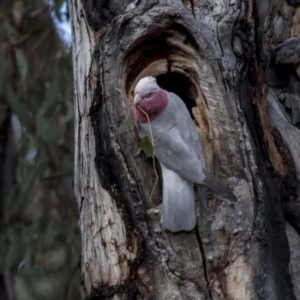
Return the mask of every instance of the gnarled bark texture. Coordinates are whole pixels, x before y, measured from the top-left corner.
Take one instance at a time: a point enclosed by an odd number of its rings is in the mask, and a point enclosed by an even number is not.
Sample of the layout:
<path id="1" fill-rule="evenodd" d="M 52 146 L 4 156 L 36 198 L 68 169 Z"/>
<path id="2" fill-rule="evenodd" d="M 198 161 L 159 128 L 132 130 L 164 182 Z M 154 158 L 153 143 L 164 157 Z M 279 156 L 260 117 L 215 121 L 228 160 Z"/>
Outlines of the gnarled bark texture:
<path id="1" fill-rule="evenodd" d="M 281 4 L 271 11 L 264 45 L 268 54 L 263 54 L 255 2 L 238 0 L 156 1 L 116 1 L 68 0 L 73 30 L 73 52 L 75 87 L 75 193 L 79 208 L 82 239 L 81 269 L 87 299 L 293 299 L 297 291 L 295 284 L 299 279 L 289 273 L 296 268 L 296 264 L 290 266 L 290 254 L 284 216 L 297 231 L 288 230 L 290 241 L 299 238 L 299 220 L 298 189 L 300 161 L 299 140 L 297 87 L 299 82 L 296 63 L 290 63 L 279 44 L 289 38 L 292 30 L 296 36 L 298 27 L 286 24 L 286 36 L 275 39 L 278 13 L 282 5 L 291 9 L 291 24 L 297 23 L 296 8 L 288 3 Z M 134 126 L 119 135 L 116 128 L 133 112 L 133 90 L 138 80 L 147 75 L 155 76 L 162 87 L 176 93 L 184 100 L 194 117 L 201 141 L 208 170 L 232 190 L 238 198 L 238 203 L 232 203 L 215 195 L 209 194 L 208 214 L 204 223 L 199 222 L 193 232 L 169 233 L 160 228 L 161 187 L 150 197 L 155 180 L 152 164 L 141 155 L 135 156 L 140 143 Z"/>
<path id="2" fill-rule="evenodd" d="M 266 82 L 267 90 L 262 101 L 265 103 L 268 120 L 263 121 L 264 134 L 265 138 L 271 135 L 275 143 L 267 143 L 267 150 L 273 168 L 281 186 L 281 201 L 283 214 L 287 223 L 286 228 L 290 251 L 290 273 L 292 281 L 294 294 L 296 299 L 300 299 L 300 266 L 299 262 L 300 228 L 300 199 L 299 195 L 300 189 L 300 85 L 300 7 L 299 7 L 300 2 L 291 0 L 285 1 L 273 0 L 270 5 L 268 17 L 264 26 L 264 42 L 266 73 Z M 278 159 L 274 150 L 275 145 L 279 154 Z"/>

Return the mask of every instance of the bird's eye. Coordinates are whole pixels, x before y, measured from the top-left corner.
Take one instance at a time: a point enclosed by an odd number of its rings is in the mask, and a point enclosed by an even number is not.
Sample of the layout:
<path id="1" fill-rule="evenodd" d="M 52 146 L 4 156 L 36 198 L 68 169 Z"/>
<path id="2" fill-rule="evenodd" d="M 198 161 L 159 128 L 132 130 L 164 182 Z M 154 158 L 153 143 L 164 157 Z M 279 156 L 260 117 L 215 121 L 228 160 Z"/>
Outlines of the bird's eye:
<path id="1" fill-rule="evenodd" d="M 147 93 L 149 94 L 145 94 L 147 95 L 144 97 L 149 98 L 152 96 L 152 93 Z"/>

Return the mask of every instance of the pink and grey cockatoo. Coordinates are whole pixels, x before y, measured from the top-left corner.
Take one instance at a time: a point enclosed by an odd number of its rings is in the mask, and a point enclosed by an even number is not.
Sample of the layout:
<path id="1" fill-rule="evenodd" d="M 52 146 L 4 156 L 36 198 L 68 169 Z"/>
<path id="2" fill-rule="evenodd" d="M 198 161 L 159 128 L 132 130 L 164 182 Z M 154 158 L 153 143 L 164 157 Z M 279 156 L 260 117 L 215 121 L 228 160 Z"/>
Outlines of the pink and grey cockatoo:
<path id="1" fill-rule="evenodd" d="M 142 138 L 147 136 L 151 142 L 151 135 L 147 117 L 144 112 L 148 115 L 150 122 L 154 145 L 154 154 L 160 163 L 162 172 L 163 186 L 163 198 L 161 218 L 162 227 L 173 232 L 182 231 L 190 231 L 196 226 L 196 217 L 193 185 L 197 185 L 200 201 L 200 214 L 202 218 L 205 216 L 207 204 L 206 187 L 210 188 L 214 192 L 232 201 L 236 201 L 235 195 L 221 184 L 216 178 L 206 172 L 204 159 L 200 142 L 195 126 L 189 112 L 184 103 L 176 94 L 167 91 L 159 87 L 154 77 L 146 77 L 141 79 L 135 87 L 134 96 L 135 112 L 134 117 L 137 122 L 140 137 Z"/>

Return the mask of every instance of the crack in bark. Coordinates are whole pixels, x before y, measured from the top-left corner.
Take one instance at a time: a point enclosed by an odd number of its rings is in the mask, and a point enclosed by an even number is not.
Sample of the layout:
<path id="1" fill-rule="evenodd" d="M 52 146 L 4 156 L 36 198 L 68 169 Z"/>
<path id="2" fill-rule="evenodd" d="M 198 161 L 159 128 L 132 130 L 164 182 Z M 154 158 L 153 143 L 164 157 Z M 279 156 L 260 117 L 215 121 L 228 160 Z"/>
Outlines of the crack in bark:
<path id="1" fill-rule="evenodd" d="M 193 0 L 190 0 L 191 10 L 192 14 L 194 17 L 195 18 L 196 18 L 194 8 L 194 4 Z"/>
<path id="2" fill-rule="evenodd" d="M 81 213 L 84 200 L 85 200 L 85 196 L 84 198 L 82 195 L 79 209 L 80 214 Z"/>
<path id="3" fill-rule="evenodd" d="M 217 22 L 216 31 L 216 35 L 218 42 L 220 46 L 221 53 L 221 57 L 224 57 L 224 52 L 222 44 L 220 39 L 219 32 L 219 24 L 222 19 L 221 17 L 220 21 Z M 222 70 L 221 71 L 222 73 Z"/>
<path id="4" fill-rule="evenodd" d="M 226 82 L 226 76 L 224 76 L 226 71 L 227 71 L 226 66 L 223 62 L 222 59 L 226 57 L 224 57 L 224 52 L 222 44 L 220 39 L 219 32 L 219 24 L 223 17 L 221 17 L 220 21 L 217 22 L 216 31 L 216 35 L 220 48 L 221 52 L 221 56 L 222 57 L 218 58 L 218 64 L 220 71 L 222 75 L 222 79 L 224 86 L 226 92 L 228 92 L 228 84 Z"/>
<path id="5" fill-rule="evenodd" d="M 241 125 L 241 134 L 243 138 L 243 144 L 246 160 L 247 158 L 247 166 L 251 176 L 251 180 L 253 185 L 253 195 L 250 191 L 251 196 L 252 196 L 254 212 L 253 213 L 253 220 L 252 224 L 253 226 L 251 234 L 254 234 L 256 221 L 258 214 L 258 202 L 253 200 L 258 199 L 262 201 L 261 193 L 259 193 L 259 185 L 261 182 L 260 178 L 256 180 L 255 171 L 253 168 L 258 167 L 254 160 L 249 151 L 247 151 L 246 141 L 248 141 L 251 146 L 253 146 L 254 141 L 250 139 L 249 132 L 246 131 L 251 129 L 248 126 L 247 121 L 245 118 L 243 108 L 242 110 L 240 99 L 239 101 L 240 93 L 238 87 L 239 82 L 236 76 L 232 79 L 234 80 L 233 84 L 235 92 L 237 93 L 236 102 L 238 117 L 240 121 Z M 256 183 L 258 180 L 259 184 Z M 252 148 L 255 149 L 255 147 Z"/>
<path id="6" fill-rule="evenodd" d="M 184 284 L 187 286 L 191 287 L 196 291 L 200 291 L 200 289 L 198 285 L 194 282 L 190 280 L 187 280 L 179 276 L 178 276 L 174 273 L 169 265 L 169 257 L 165 257 L 161 259 L 161 263 L 164 269 L 166 270 L 167 274 L 171 279 L 174 282 L 179 286 Z M 213 300 L 212 298 L 211 300 Z"/>
<path id="7" fill-rule="evenodd" d="M 258 201 L 254 201 L 255 199 L 259 199 L 262 203 L 263 201 L 261 194 L 261 193 L 258 192 L 259 188 L 258 184 L 256 183 L 258 180 L 261 185 L 261 181 L 260 178 L 255 180 L 253 179 L 257 176 L 255 176 L 254 170 L 252 170 L 250 166 L 253 166 L 253 162 L 251 162 L 251 158 L 249 153 L 246 148 L 246 140 L 249 140 L 250 143 L 250 139 L 248 135 L 245 131 L 248 130 L 244 127 L 248 126 L 246 124 L 246 119 L 245 121 L 242 117 L 242 112 L 239 101 L 237 101 L 237 105 L 240 121 L 242 125 L 241 127 L 244 140 L 245 154 L 249 168 L 249 172 L 250 172 L 253 185 L 253 189 L 254 197 L 252 198 L 253 202 L 253 216 L 252 229 L 250 233 L 252 237 L 249 237 L 249 242 L 255 234 L 256 229 L 256 225 L 258 214 L 258 205 L 259 207 Z"/>
<path id="8" fill-rule="evenodd" d="M 196 227 L 195 230 L 196 237 L 199 245 L 200 253 L 201 251 L 202 260 L 204 275 L 205 280 L 207 285 L 208 291 L 209 296 L 210 300 L 213 300 L 212 293 L 210 289 L 210 285 L 209 283 L 207 267 L 206 260 L 205 252 L 202 240 L 201 239 L 200 233 L 198 229 L 198 227 Z"/>

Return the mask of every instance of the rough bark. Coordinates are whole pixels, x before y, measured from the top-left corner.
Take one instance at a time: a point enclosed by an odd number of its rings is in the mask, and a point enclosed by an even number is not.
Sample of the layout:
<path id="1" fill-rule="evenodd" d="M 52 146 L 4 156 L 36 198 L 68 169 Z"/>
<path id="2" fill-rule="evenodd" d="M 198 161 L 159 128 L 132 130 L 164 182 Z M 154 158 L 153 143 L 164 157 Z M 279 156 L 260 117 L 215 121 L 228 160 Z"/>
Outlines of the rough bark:
<path id="1" fill-rule="evenodd" d="M 68 0 L 73 29 L 73 53 L 75 88 L 75 193 L 80 212 L 80 224 L 82 236 L 82 253 L 81 268 L 87 299 L 294 299 L 289 266 L 290 255 L 281 203 L 298 199 L 298 170 L 300 166 L 299 153 L 288 147 L 288 142 L 299 144 L 297 125 L 289 123 L 291 135 L 283 134 L 277 125 L 278 103 L 269 76 L 271 68 L 262 51 L 261 36 L 254 1 L 133 1 L 124 1 L 117 6 L 117 1 L 112 1 Z M 133 111 L 133 89 L 138 80 L 147 75 L 156 76 L 161 86 L 178 94 L 185 102 L 192 113 L 202 142 L 207 168 L 236 194 L 239 200 L 236 205 L 210 193 L 207 218 L 203 224 L 198 220 L 197 228 L 191 232 L 173 233 L 162 231 L 159 222 L 160 216 L 161 188 L 157 189 L 154 197 L 149 198 L 156 178 L 151 163 L 145 160 L 143 155 L 135 156 L 140 141 L 133 126 L 126 132 L 118 135 L 117 128 Z M 291 91 L 290 106 L 297 105 L 296 93 Z M 264 45 L 273 49 L 266 40 Z"/>
<path id="2" fill-rule="evenodd" d="M 267 90 L 265 102 L 269 120 L 269 125 L 264 127 L 264 135 L 267 136 L 269 131 L 274 137 L 274 141 L 281 155 L 282 162 L 285 167 L 279 166 L 272 150 L 272 146 L 268 145 L 268 152 L 271 158 L 271 162 L 276 174 L 280 179 L 282 195 L 281 200 L 283 214 L 287 222 L 286 227 L 291 254 L 290 259 L 290 271 L 293 285 L 293 289 L 296 299 L 300 299 L 300 268 L 299 263 L 300 221 L 300 199 L 299 195 L 300 171 L 300 100 L 299 96 L 300 88 L 299 76 L 300 78 L 300 62 L 299 58 L 300 50 L 300 14 L 299 1 L 278 1 L 274 0 L 270 3 L 269 14 L 264 27 L 264 43 L 267 80 L 266 79 Z"/>

